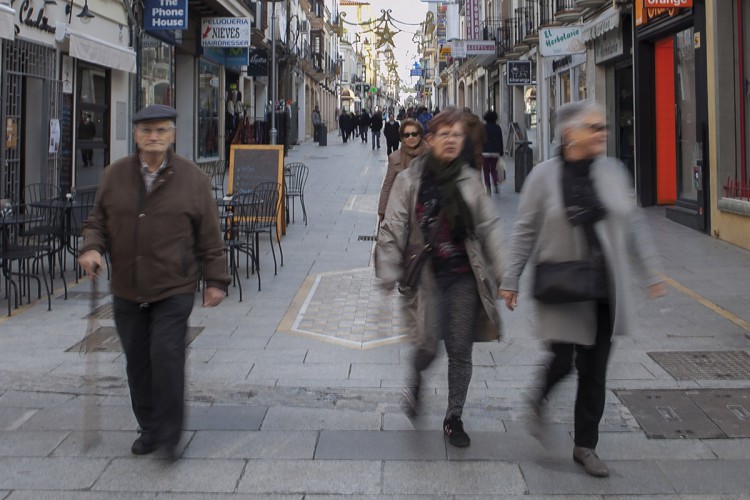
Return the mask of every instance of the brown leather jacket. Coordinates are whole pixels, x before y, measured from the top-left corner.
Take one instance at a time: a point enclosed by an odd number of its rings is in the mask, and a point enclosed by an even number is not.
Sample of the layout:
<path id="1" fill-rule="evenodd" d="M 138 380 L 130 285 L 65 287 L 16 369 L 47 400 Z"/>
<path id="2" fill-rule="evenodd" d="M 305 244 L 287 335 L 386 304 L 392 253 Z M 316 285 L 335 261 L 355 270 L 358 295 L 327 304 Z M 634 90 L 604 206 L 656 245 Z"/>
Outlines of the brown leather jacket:
<path id="1" fill-rule="evenodd" d="M 138 153 L 131 155 L 114 162 L 106 168 L 95 198 L 95 205 L 84 225 L 84 245 L 82 252 L 93 249 L 102 253 L 109 252 L 112 270 L 111 291 L 116 297 L 137 302 L 155 302 L 180 293 L 194 293 L 197 287 L 199 261 L 203 263 L 202 274 L 208 286 L 224 289 L 228 283 L 224 246 L 219 228 L 216 204 L 211 191 L 208 177 L 192 162 L 169 151 L 166 168 L 155 181 L 151 193 L 146 194 Z"/>

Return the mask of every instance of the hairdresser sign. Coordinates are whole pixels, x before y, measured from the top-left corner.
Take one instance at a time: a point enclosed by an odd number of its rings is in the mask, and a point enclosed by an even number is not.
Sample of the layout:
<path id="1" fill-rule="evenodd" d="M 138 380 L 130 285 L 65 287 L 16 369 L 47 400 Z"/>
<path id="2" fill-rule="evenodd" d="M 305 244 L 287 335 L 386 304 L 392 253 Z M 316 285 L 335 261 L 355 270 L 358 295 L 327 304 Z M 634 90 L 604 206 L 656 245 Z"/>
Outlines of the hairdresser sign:
<path id="1" fill-rule="evenodd" d="M 210 18 L 202 18 L 201 23 L 201 46 L 206 47 L 250 47 L 250 42 L 252 25 L 249 18 L 239 17 L 214 17 Z"/>

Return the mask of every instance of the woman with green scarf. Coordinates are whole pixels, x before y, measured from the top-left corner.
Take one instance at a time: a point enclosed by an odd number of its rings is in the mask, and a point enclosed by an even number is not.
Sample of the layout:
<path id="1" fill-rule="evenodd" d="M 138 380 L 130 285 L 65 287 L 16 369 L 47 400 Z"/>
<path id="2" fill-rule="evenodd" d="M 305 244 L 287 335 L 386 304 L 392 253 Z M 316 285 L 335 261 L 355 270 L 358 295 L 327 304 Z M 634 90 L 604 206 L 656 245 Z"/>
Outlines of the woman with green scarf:
<path id="1" fill-rule="evenodd" d="M 397 287 L 402 295 L 403 312 L 415 348 L 402 404 L 408 416 L 413 418 L 420 414 L 425 389 L 421 374 L 435 358 L 439 341 L 444 340 L 448 358 L 448 405 L 442 429 L 451 444 L 458 447 L 469 446 L 470 439 L 463 426 L 462 415 L 472 373 L 472 348 L 475 341 L 499 340 L 501 333 L 500 317 L 496 302 L 501 271 L 500 253 L 502 231 L 499 217 L 490 198 L 484 196 L 484 189 L 475 171 L 460 158 L 465 136 L 462 111 L 448 107 L 430 122 L 426 140 L 431 149 L 429 153 L 415 159 L 408 168 L 397 175 L 390 193 L 379 232 L 376 250 L 376 274 L 382 286 L 388 289 L 394 288 L 403 276 L 403 253 L 408 245 L 430 245 L 432 249 L 414 288 Z"/>

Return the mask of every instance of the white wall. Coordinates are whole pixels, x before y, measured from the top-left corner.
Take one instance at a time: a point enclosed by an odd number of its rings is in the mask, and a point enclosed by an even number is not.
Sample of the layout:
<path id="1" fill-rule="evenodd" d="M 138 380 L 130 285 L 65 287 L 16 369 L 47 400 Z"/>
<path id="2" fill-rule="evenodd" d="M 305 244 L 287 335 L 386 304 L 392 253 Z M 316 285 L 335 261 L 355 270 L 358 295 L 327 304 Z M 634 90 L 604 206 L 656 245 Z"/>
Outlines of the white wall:
<path id="1" fill-rule="evenodd" d="M 177 54 L 176 59 L 175 80 L 177 83 L 175 93 L 175 104 L 178 111 L 177 124 L 176 153 L 189 159 L 194 159 L 194 140 L 195 135 L 194 128 L 194 118 L 196 114 L 195 105 L 195 64 L 193 55 Z"/>
<path id="2" fill-rule="evenodd" d="M 109 144 L 111 161 L 124 157 L 134 151 L 134 146 L 132 140 L 131 110 L 132 106 L 130 101 L 129 88 L 130 79 L 136 76 L 122 71 L 111 70 L 111 77 L 110 125 L 110 142 Z M 125 103 L 125 116 L 118 116 L 118 102 Z M 122 137 L 124 132 L 124 138 L 118 140 L 118 136 Z"/>

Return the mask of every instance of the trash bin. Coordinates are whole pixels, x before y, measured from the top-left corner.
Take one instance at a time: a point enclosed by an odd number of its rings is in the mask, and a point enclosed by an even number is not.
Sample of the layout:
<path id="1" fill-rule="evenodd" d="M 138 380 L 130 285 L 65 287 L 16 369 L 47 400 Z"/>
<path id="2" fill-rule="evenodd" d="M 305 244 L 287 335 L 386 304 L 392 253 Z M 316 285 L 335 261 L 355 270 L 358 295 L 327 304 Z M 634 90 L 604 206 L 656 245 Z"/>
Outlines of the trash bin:
<path id="1" fill-rule="evenodd" d="M 517 141 L 515 144 L 514 161 L 515 159 L 515 192 L 520 192 L 525 179 L 529 173 L 533 166 L 533 152 L 529 146 L 532 143 L 529 141 Z"/>
<path id="2" fill-rule="evenodd" d="M 318 136 L 319 142 L 319 146 L 327 146 L 327 137 L 328 133 L 327 130 L 327 126 L 326 124 L 322 124 L 318 127 L 319 131 Z"/>
<path id="3" fill-rule="evenodd" d="M 313 138 L 314 142 L 319 142 L 320 134 L 320 125 L 313 125 Z"/>

